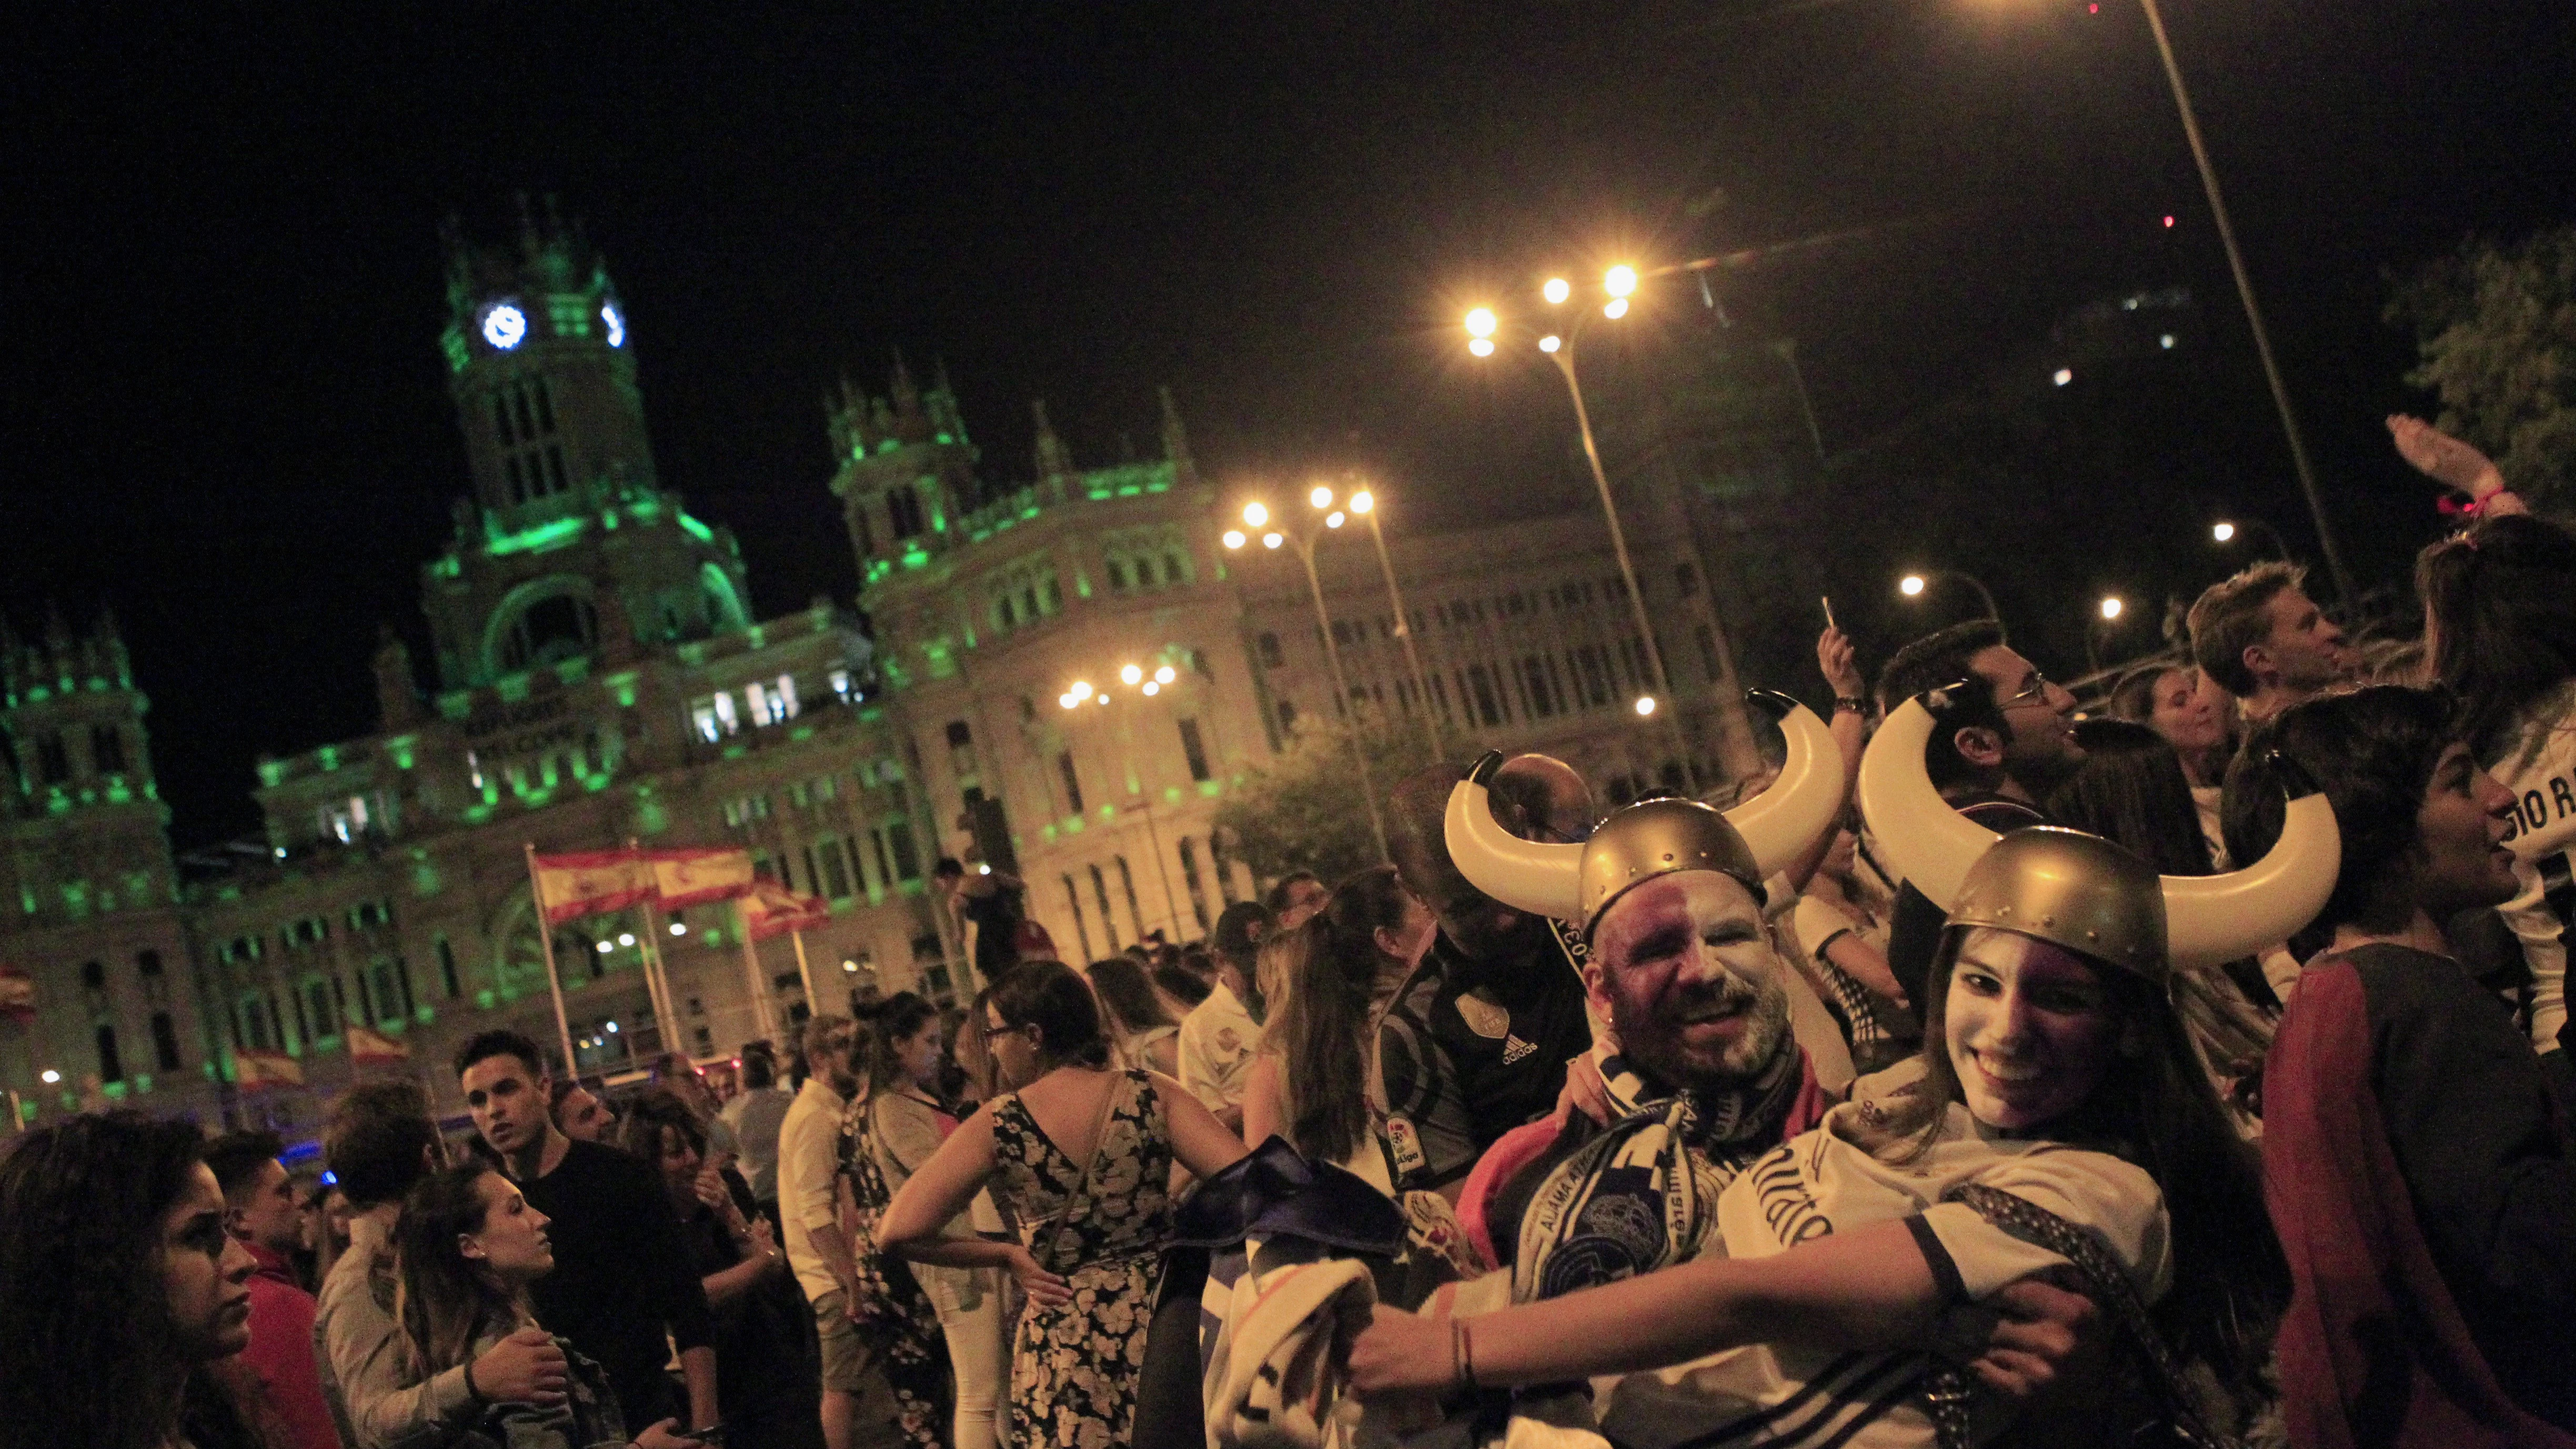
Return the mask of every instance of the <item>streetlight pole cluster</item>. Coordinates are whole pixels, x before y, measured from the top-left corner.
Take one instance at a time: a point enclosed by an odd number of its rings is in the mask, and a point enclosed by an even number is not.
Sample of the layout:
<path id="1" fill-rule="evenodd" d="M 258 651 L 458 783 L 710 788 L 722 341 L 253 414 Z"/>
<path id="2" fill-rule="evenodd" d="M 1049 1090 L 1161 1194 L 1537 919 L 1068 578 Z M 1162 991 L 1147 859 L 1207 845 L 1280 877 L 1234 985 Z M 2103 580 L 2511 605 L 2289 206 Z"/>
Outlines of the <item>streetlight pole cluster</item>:
<path id="1" fill-rule="evenodd" d="M 1154 818 L 1154 794 L 1140 777 L 1137 782 L 1150 847 L 1166 906 L 1167 918 L 1175 935 L 1180 931 L 1178 910 Z M 1177 682 L 1177 669 L 1166 663 L 1151 669 L 1130 661 L 1120 666 L 1111 677 L 1143 698 L 1155 697 Z M 1076 678 L 1058 698 L 1060 708 L 1079 719 L 1086 707 L 1103 711 L 1113 702 L 1114 694 L 1108 687 L 1096 687 L 1086 678 Z M 1132 754 L 1124 762 L 1130 775 L 1136 774 Z M 1137 923 L 1140 935 L 1144 929 L 1142 921 Z"/>

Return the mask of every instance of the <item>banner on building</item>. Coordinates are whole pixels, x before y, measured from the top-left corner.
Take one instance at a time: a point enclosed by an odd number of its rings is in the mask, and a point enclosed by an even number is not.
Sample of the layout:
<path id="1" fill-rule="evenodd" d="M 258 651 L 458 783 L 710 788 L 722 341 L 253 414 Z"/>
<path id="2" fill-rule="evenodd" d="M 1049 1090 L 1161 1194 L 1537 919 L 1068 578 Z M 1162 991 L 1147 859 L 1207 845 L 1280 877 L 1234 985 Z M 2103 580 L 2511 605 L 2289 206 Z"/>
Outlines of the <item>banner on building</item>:
<path id="1" fill-rule="evenodd" d="M 646 851 L 601 851 L 534 856 L 535 879 L 545 920 L 552 925 L 595 914 L 619 910 L 654 898 L 657 872 Z"/>
<path id="2" fill-rule="evenodd" d="M 800 895 L 773 881 L 764 878 L 755 881 L 750 891 L 741 899 L 740 908 L 752 941 L 761 941 L 792 932 L 805 930 L 828 922 L 830 915 L 829 903 L 821 897 Z"/>
<path id="3" fill-rule="evenodd" d="M 742 896 L 752 891 L 756 879 L 748 851 L 740 849 L 708 848 L 649 850 L 640 853 L 650 861 L 654 879 L 656 905 L 667 912 Z"/>
<path id="4" fill-rule="evenodd" d="M 0 1016 L 23 1024 L 32 1021 L 36 1014 L 37 995 L 35 982 L 29 974 L 15 967 L 0 966 Z"/>
<path id="5" fill-rule="evenodd" d="M 261 1090 L 280 1086 L 303 1085 L 305 1078 L 301 1063 L 285 1052 L 261 1050 L 236 1051 L 234 1058 L 236 1084 L 244 1090 Z"/>
<path id="6" fill-rule="evenodd" d="M 407 1061 L 411 1055 L 411 1049 L 406 1041 L 368 1027 L 352 1026 L 346 1030 L 346 1043 L 353 1062 L 360 1064 L 397 1064 Z"/>

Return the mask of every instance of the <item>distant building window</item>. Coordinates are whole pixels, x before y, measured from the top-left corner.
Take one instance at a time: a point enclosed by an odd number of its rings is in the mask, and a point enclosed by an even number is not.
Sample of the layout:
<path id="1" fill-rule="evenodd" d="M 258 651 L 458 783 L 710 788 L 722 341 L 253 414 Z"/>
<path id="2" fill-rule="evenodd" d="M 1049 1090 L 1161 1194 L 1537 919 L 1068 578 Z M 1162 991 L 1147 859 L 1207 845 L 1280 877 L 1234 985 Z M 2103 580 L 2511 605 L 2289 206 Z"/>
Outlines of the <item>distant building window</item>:
<path id="1" fill-rule="evenodd" d="M 1277 701 L 1276 710 L 1279 724 L 1282 730 L 1293 730 L 1296 719 L 1296 711 L 1292 701 L 1283 698 Z"/>
<path id="2" fill-rule="evenodd" d="M 921 868 L 909 822 L 897 820 L 888 823 L 884 829 L 887 850 L 893 864 L 895 877 L 906 884 L 921 879 Z"/>
<path id="3" fill-rule="evenodd" d="M 1284 655 L 1277 633 L 1265 631 L 1258 636 L 1257 647 L 1260 661 L 1264 667 L 1276 668 L 1284 664 Z"/>
<path id="4" fill-rule="evenodd" d="M 96 770 L 102 774 L 122 774 L 127 768 L 123 737 L 120 730 L 112 725 L 94 726 L 91 732 L 92 755 Z"/>
<path id="5" fill-rule="evenodd" d="M 439 964 L 442 988 L 446 997 L 453 998 L 461 994 L 461 989 L 454 950 L 451 944 L 444 936 L 436 939 L 435 948 Z"/>
<path id="6" fill-rule="evenodd" d="M 157 1072 L 173 1072 L 180 1070 L 183 1065 L 174 1019 L 167 1011 L 154 1012 L 150 1023 Z"/>
<path id="7" fill-rule="evenodd" d="M 58 785 L 68 782 L 71 776 L 68 751 L 60 734 L 45 734 L 35 740 L 39 781 L 46 785 Z"/>
<path id="8" fill-rule="evenodd" d="M 1082 814 L 1085 808 L 1074 757 L 1068 751 L 1057 754 L 1057 765 L 1064 788 L 1069 811 L 1076 816 Z"/>
<path id="9" fill-rule="evenodd" d="M 104 1083 L 122 1081 L 124 1077 L 115 1029 L 112 1025 L 102 1024 L 94 1029 L 100 1077 Z"/>
<path id="10" fill-rule="evenodd" d="M 850 867 L 843 843 L 837 836 L 825 838 L 818 847 L 823 872 L 822 879 L 823 893 L 828 899 L 836 901 L 848 899 L 852 895 Z"/>
<path id="11" fill-rule="evenodd" d="M 919 497 L 909 488 L 899 487 L 889 491 L 885 497 L 893 537 L 899 541 L 912 539 L 924 532 L 926 527 L 923 509 Z"/>
<path id="12" fill-rule="evenodd" d="M 1193 781 L 1205 782 L 1213 777 L 1198 722 L 1195 718 L 1185 717 L 1176 722 L 1187 765 Z"/>

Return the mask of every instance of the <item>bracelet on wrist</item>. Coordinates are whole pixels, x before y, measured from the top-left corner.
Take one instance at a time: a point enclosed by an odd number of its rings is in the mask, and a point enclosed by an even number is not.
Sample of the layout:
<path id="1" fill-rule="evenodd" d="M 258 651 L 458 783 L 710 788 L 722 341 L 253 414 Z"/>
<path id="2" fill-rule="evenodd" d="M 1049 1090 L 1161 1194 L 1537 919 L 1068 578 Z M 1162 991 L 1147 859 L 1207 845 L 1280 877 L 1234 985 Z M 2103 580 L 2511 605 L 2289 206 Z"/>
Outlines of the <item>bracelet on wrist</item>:
<path id="1" fill-rule="evenodd" d="M 472 1363 L 470 1359 L 463 1363 L 463 1381 L 470 1397 L 476 1404 L 486 1404 L 490 1402 L 481 1391 L 474 1380 Z"/>
<path id="2" fill-rule="evenodd" d="M 1839 712 L 1851 712 L 1866 715 L 1868 706 L 1865 699 L 1859 696 L 1837 695 L 1834 701 L 1834 711 Z"/>

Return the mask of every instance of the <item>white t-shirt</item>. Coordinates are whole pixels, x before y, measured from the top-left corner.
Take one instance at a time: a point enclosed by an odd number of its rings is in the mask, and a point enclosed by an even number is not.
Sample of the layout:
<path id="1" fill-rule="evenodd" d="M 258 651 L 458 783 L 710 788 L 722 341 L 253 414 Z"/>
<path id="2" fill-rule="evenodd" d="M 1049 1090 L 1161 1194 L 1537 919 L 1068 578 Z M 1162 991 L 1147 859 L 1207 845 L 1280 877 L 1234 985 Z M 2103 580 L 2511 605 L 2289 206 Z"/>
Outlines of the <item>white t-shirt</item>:
<path id="1" fill-rule="evenodd" d="M 2506 843 L 2514 855 L 2519 890 L 2500 911 L 2520 942 L 2534 981 L 2529 1027 L 2534 1046 L 2543 1053 L 2559 1049 L 2558 1034 L 2567 1019 L 2565 980 L 2567 952 L 2564 935 L 2576 913 L 2576 780 L 2576 690 L 2574 681 L 2527 709 L 2518 738 L 2487 768 L 2516 795 L 2517 807 Z"/>
<path id="2" fill-rule="evenodd" d="M 1905 1066 L 1862 1080 L 1856 1101 L 1831 1109 L 1823 1125 L 1784 1144 L 1748 1167 L 1718 1198 L 1717 1214 L 1722 1250 L 1735 1258 L 1767 1256 L 1836 1231 L 1912 1218 L 1935 1275 L 1964 1300 L 1983 1299 L 2022 1277 L 2065 1265 L 2066 1259 L 1990 1223 L 1965 1203 L 1942 1203 L 1949 1189 L 1972 1182 L 2006 1191 L 2096 1234 L 2150 1303 L 2169 1288 L 2173 1269 L 2169 1225 L 2160 1191 L 2147 1172 L 2111 1154 L 2049 1142 L 1992 1137 L 1962 1106 L 1953 1105 L 1933 1146 L 1911 1163 L 1884 1162 L 1846 1138 L 1868 1100 L 1914 1072 Z M 1923 1353 L 1839 1353 L 1788 1346 L 1758 1345 L 1728 1351 L 1688 1364 L 1624 1377 L 1600 1397 L 1602 1430 L 1621 1445 L 1657 1446 L 1692 1439 L 1733 1442 L 1726 1427 L 1741 1420 L 1743 1437 L 1771 1446 L 1842 1444 L 1858 1449 L 1920 1449 L 1935 1442 L 1935 1430 L 1920 1406 L 1930 1359 Z M 1978 1439 L 2006 1428 L 2010 1411 L 1980 1393 L 1973 1403 Z"/>
<path id="3" fill-rule="evenodd" d="M 1252 1057 L 1261 1039 L 1261 1029 L 1229 987 L 1221 981 L 1183 1019 L 1178 1032 L 1178 1077 L 1183 1086 L 1213 1113 L 1242 1106 Z"/>

